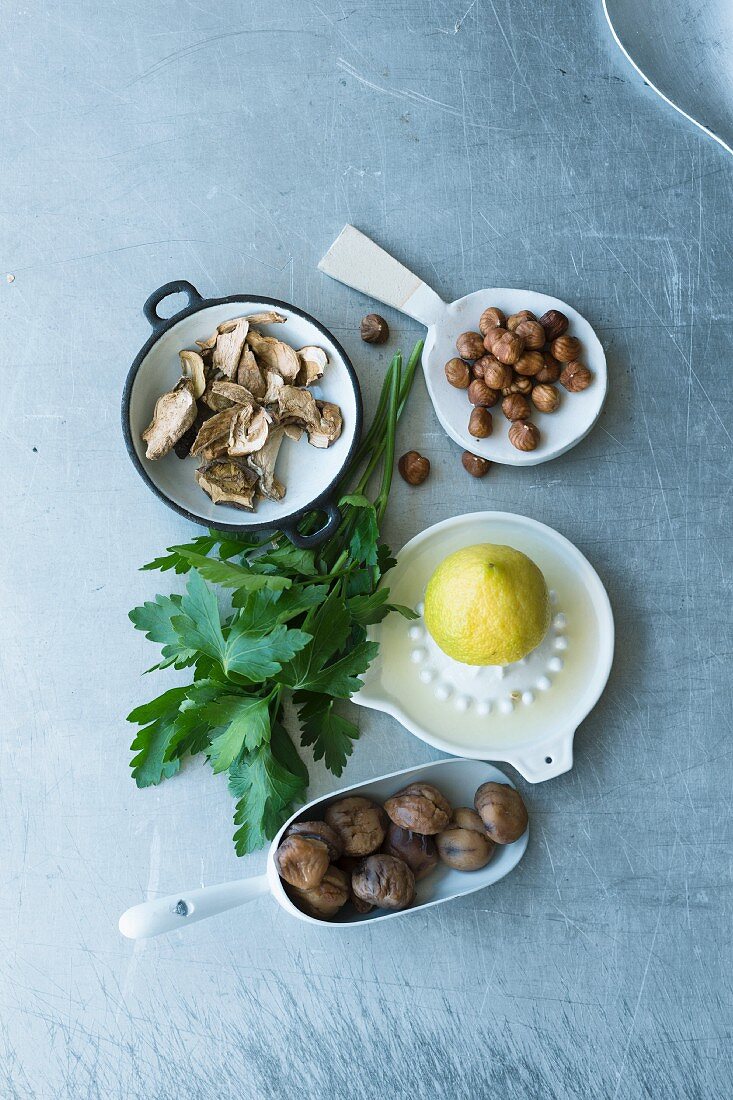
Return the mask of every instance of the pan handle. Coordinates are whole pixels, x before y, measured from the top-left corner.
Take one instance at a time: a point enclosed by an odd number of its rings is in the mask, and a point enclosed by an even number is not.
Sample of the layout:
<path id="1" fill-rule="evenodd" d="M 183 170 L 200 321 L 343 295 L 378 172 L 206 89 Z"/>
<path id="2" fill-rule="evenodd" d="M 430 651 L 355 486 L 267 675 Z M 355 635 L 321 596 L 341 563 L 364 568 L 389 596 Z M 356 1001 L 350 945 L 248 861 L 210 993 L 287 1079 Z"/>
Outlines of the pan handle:
<path id="1" fill-rule="evenodd" d="M 186 309 L 204 300 L 196 288 L 186 280 L 174 280 L 163 285 L 153 292 L 144 303 L 143 310 L 144 315 L 155 332 L 168 323 L 169 318 L 161 318 L 156 309 L 165 298 L 173 294 L 185 294 L 188 299 Z"/>
<path id="2" fill-rule="evenodd" d="M 446 303 L 424 282 L 355 227 L 347 224 L 319 263 L 318 268 L 331 277 L 408 315 L 427 327 L 435 325 L 446 310 Z"/>
<path id="3" fill-rule="evenodd" d="M 119 919 L 119 930 L 125 937 L 135 940 L 177 930 L 196 922 L 252 901 L 270 891 L 268 875 L 262 875 L 182 892 L 141 903 L 127 910 Z"/>
<path id="4" fill-rule="evenodd" d="M 293 545 L 301 549 L 307 549 L 317 547 L 335 532 L 341 520 L 341 512 L 333 502 L 329 501 L 318 506 L 318 510 L 324 512 L 326 516 L 326 522 L 321 528 L 314 532 L 307 534 L 303 534 L 298 530 L 297 521 L 291 525 L 282 525 L 282 529 Z"/>

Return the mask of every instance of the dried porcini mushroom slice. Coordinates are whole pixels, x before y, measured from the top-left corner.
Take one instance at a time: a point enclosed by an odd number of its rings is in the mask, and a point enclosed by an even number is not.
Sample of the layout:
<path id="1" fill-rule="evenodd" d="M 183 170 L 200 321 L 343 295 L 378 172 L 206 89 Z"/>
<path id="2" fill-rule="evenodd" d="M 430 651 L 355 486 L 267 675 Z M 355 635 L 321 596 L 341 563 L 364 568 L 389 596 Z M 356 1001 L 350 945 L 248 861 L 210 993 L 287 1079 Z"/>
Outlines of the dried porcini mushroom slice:
<path id="1" fill-rule="evenodd" d="M 191 379 L 193 383 L 193 394 L 196 399 L 200 398 L 203 394 L 206 386 L 206 382 L 204 362 L 202 357 L 199 353 L 189 350 L 181 350 L 179 354 L 183 376 Z"/>
<path id="2" fill-rule="evenodd" d="M 271 418 L 263 408 L 248 406 L 238 406 L 231 422 L 228 443 L 228 454 L 233 457 L 243 457 L 258 451 L 263 447 L 267 439 Z"/>
<path id="3" fill-rule="evenodd" d="M 293 382 L 296 378 L 300 369 L 300 362 L 297 352 L 289 345 L 273 337 L 264 336 L 253 329 L 247 333 L 246 340 L 257 358 L 258 362 L 266 368 L 277 372 L 287 382 Z"/>
<path id="4" fill-rule="evenodd" d="M 282 500 L 285 495 L 285 486 L 275 477 L 275 469 L 277 458 L 286 430 L 283 426 L 279 425 L 271 429 L 264 445 L 248 456 L 248 465 L 258 476 L 257 490 L 263 497 L 276 501 Z"/>
<path id="5" fill-rule="evenodd" d="M 341 433 L 343 423 L 340 408 L 332 403 L 318 401 L 316 405 L 320 415 L 320 423 L 317 429 L 309 431 L 308 442 L 313 446 L 319 448 L 326 448 L 338 439 Z"/>
<path id="6" fill-rule="evenodd" d="M 243 346 L 248 335 L 249 324 L 245 318 L 238 318 L 219 327 L 216 343 L 213 354 L 213 366 L 215 370 L 220 370 L 230 381 L 236 377 Z M 231 324 L 231 328 L 227 327 Z"/>
<path id="7" fill-rule="evenodd" d="M 304 429 L 298 425 L 293 423 L 287 423 L 283 425 L 283 429 L 286 436 L 294 442 L 299 442 L 303 435 Z"/>
<path id="8" fill-rule="evenodd" d="M 196 340 L 195 342 L 200 349 L 202 353 L 208 352 L 213 350 L 216 344 L 218 332 L 216 332 L 204 340 Z"/>
<path id="9" fill-rule="evenodd" d="M 253 510 L 256 482 L 256 474 L 235 460 L 227 458 L 219 458 L 200 466 L 195 475 L 198 483 L 210 497 L 215 504 L 228 503 L 246 510 Z"/>
<path id="10" fill-rule="evenodd" d="M 321 415 L 312 394 L 308 391 L 294 386 L 285 385 L 279 392 L 277 396 L 278 409 L 282 420 L 293 422 L 302 426 L 309 432 L 316 432 L 320 430 L 321 424 Z"/>
<path id="11" fill-rule="evenodd" d="M 213 380 L 209 385 L 209 391 L 212 396 L 216 396 L 228 403 L 223 407 L 227 408 L 233 405 L 252 405 L 256 404 L 254 396 L 247 388 L 240 384 L 223 379 Z"/>
<path id="12" fill-rule="evenodd" d="M 195 420 L 197 411 L 193 382 L 190 378 L 182 378 L 172 390 L 162 395 L 156 401 L 152 421 L 142 434 L 142 439 L 147 443 L 146 458 L 150 460 L 160 459 L 169 453 Z"/>
<path id="13" fill-rule="evenodd" d="M 241 354 L 236 376 L 237 383 L 250 391 L 255 398 L 259 400 L 265 397 L 267 385 L 250 347 L 245 343 Z"/>
<path id="14" fill-rule="evenodd" d="M 263 404 L 268 405 L 275 404 L 278 400 L 279 393 L 284 388 L 285 384 L 284 380 L 281 375 L 274 371 L 266 370 L 265 375 L 266 390 L 261 400 Z"/>
<path id="15" fill-rule="evenodd" d="M 245 317 L 250 326 L 266 324 L 273 324 L 284 323 L 287 319 L 285 315 L 272 311 L 266 311 L 258 313 L 250 314 Z"/>
<path id="16" fill-rule="evenodd" d="M 213 443 L 219 439 L 228 437 L 232 420 L 238 409 L 238 406 L 233 406 L 207 419 L 202 426 L 191 448 L 191 454 L 196 455 L 202 452 Z"/>
<path id="17" fill-rule="evenodd" d="M 309 345 L 298 349 L 297 354 L 300 361 L 300 369 L 296 378 L 296 384 L 302 386 L 312 385 L 322 377 L 328 362 L 328 356 L 324 350 L 316 346 Z"/>

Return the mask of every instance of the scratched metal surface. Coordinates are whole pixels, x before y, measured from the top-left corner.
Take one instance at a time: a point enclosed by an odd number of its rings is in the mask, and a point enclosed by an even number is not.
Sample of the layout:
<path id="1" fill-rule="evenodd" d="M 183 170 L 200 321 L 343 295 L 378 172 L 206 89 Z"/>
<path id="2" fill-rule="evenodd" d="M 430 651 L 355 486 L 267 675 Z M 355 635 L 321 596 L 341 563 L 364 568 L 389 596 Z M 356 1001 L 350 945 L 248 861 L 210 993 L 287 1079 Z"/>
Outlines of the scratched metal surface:
<path id="1" fill-rule="evenodd" d="M 0 800 L 0 1087 L 3 1097 L 138 1098 L 370 1098 L 421 1094 L 576 1098 L 723 1097 L 731 1094 L 731 757 L 730 740 L 732 159 L 643 88 L 611 42 L 599 5 L 563 0 L 306 2 L 53 4 L 29 0 L 3 9 L 4 91 L 0 116 L 2 313 L 0 440 L 3 491 Z M 383 927 L 334 936 L 291 920 L 266 900 L 181 934 L 133 947 L 116 932 L 120 910 L 144 896 L 261 870 L 262 854 L 238 862 L 230 848 L 231 804 L 224 786 L 196 765 L 162 788 L 136 792 L 127 774 L 129 730 L 122 718 L 154 685 L 139 678 L 152 653 L 125 620 L 128 608 L 157 591 L 158 580 L 135 567 L 192 531 L 147 493 L 124 455 L 116 410 L 126 367 L 147 333 L 139 307 L 149 291 L 170 278 L 189 277 L 206 295 L 248 290 L 293 300 L 322 318 L 354 356 L 370 406 L 391 348 L 411 345 L 419 330 L 390 313 L 395 340 L 385 351 L 361 346 L 356 326 L 368 303 L 316 273 L 316 261 L 347 219 L 369 232 L 450 298 L 491 283 L 532 287 L 570 300 L 594 323 L 609 353 L 610 402 L 596 431 L 571 453 L 540 469 L 495 469 L 483 483 L 468 480 L 418 384 L 400 442 L 429 454 L 434 474 L 420 492 L 397 485 L 387 531 L 396 546 L 429 523 L 470 508 L 515 509 L 557 527 L 587 554 L 607 584 L 615 610 L 619 648 L 607 694 L 580 731 L 573 773 L 527 792 L 534 826 L 529 852 L 516 873 L 489 891 Z M 362 736 L 346 775 L 351 782 L 435 756 L 385 716 L 359 711 Z M 312 791 L 329 791 L 334 781 L 314 766 Z"/>

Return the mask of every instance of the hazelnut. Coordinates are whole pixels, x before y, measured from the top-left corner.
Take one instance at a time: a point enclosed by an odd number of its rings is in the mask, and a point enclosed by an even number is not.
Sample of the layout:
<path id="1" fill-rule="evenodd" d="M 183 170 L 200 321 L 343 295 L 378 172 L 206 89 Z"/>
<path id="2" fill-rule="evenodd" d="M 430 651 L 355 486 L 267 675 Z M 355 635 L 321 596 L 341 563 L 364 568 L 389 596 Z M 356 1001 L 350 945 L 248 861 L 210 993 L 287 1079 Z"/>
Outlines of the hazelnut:
<path id="1" fill-rule="evenodd" d="M 465 359 L 473 360 L 479 359 L 484 353 L 484 349 L 483 339 L 479 333 L 470 331 L 460 334 L 456 341 L 456 346 L 459 356 Z"/>
<path id="2" fill-rule="evenodd" d="M 549 352 L 545 351 L 543 355 L 544 364 L 542 368 L 535 377 L 537 383 L 555 383 L 559 378 L 562 368 L 560 364 Z"/>
<path id="3" fill-rule="evenodd" d="M 535 450 L 539 442 L 540 434 L 536 426 L 532 423 L 528 421 L 516 421 L 511 425 L 508 435 L 511 444 L 519 450 L 524 451 L 530 451 Z"/>
<path id="4" fill-rule="evenodd" d="M 533 381 L 530 377 L 519 376 L 514 378 L 509 388 L 508 387 L 509 393 L 527 394 L 531 392 L 533 385 Z"/>
<path id="5" fill-rule="evenodd" d="M 489 471 L 490 465 L 489 461 L 468 451 L 464 451 L 461 459 L 464 469 L 475 478 L 480 478 L 486 475 Z"/>
<path id="6" fill-rule="evenodd" d="M 536 319 L 534 314 L 528 310 L 522 310 L 508 317 L 506 324 L 507 329 L 510 331 L 515 331 L 518 325 L 525 320 L 535 321 Z"/>
<path id="7" fill-rule="evenodd" d="M 436 844 L 441 861 L 458 870 L 469 871 L 481 869 L 490 861 L 495 849 L 495 843 L 488 835 L 479 814 L 468 807 L 455 810 L 453 818 L 446 829 L 436 836 Z"/>
<path id="8" fill-rule="evenodd" d="M 497 390 L 501 390 L 512 383 L 513 375 L 512 368 L 505 364 L 501 363 L 494 357 L 490 355 L 485 357 L 485 364 L 483 372 L 483 378 L 487 385 Z"/>
<path id="9" fill-rule="evenodd" d="M 559 379 L 562 385 L 570 392 L 579 392 L 587 388 L 590 384 L 592 380 L 592 373 L 588 368 L 578 361 L 572 361 L 567 364 L 562 371 Z"/>
<path id="10" fill-rule="evenodd" d="M 400 910 L 408 907 L 415 898 L 415 877 L 411 869 L 402 859 L 386 854 L 375 854 L 365 859 L 353 873 L 351 886 L 354 894 L 365 903 L 392 910 Z"/>
<path id="11" fill-rule="evenodd" d="M 326 810 L 324 816 L 326 821 L 337 833 L 342 843 L 344 854 L 348 856 L 364 856 L 380 848 L 386 834 L 387 816 L 381 806 L 366 798 L 358 796 L 350 796 L 332 803 Z"/>
<path id="12" fill-rule="evenodd" d="M 538 410 L 545 413 L 553 413 L 559 407 L 560 399 L 558 392 L 553 385 L 545 384 L 541 384 L 534 387 L 531 396 L 532 401 Z"/>
<path id="13" fill-rule="evenodd" d="M 470 366 L 470 370 L 471 380 L 483 379 L 485 363 L 487 357 L 485 355 L 473 362 Z"/>
<path id="14" fill-rule="evenodd" d="M 537 320 L 523 319 L 515 326 L 514 331 L 525 340 L 525 347 L 529 349 L 540 349 L 544 346 L 546 339 L 544 330 Z"/>
<path id="15" fill-rule="evenodd" d="M 337 833 L 324 821 L 300 821 L 291 825 L 286 832 L 286 837 L 295 836 L 301 836 L 320 841 L 328 846 L 330 862 L 336 863 L 342 854 L 342 843 Z"/>
<path id="16" fill-rule="evenodd" d="M 299 888 L 291 887 L 288 892 L 292 899 L 300 908 L 311 916 L 323 919 L 331 919 L 345 905 L 349 898 L 349 880 L 347 874 L 335 865 L 330 865 L 320 883 L 316 887 L 305 890 Z"/>
<path id="17" fill-rule="evenodd" d="M 488 307 L 481 315 L 479 322 L 479 329 L 482 335 L 486 336 L 489 330 L 498 327 L 505 327 L 505 316 L 503 312 L 496 307 Z"/>
<path id="18" fill-rule="evenodd" d="M 497 326 L 497 327 L 489 329 L 484 336 L 484 347 L 489 353 L 493 353 L 493 346 L 508 330 L 501 326 Z"/>
<path id="19" fill-rule="evenodd" d="M 529 402 L 525 396 L 518 393 L 514 393 L 503 398 L 502 403 L 502 411 L 508 420 L 512 421 L 527 420 L 531 414 L 531 410 Z"/>
<path id="20" fill-rule="evenodd" d="M 569 326 L 568 318 L 558 310 L 550 309 L 538 320 L 545 332 L 547 341 L 551 342 L 564 334 L 567 330 Z"/>
<path id="21" fill-rule="evenodd" d="M 506 844 L 514 842 L 525 832 L 528 822 L 528 814 L 520 794 L 513 788 L 507 785 L 493 782 L 488 782 L 481 785 L 476 792 L 474 804 L 488 834 L 496 844 Z"/>
<path id="22" fill-rule="evenodd" d="M 319 885 L 329 866 L 329 847 L 322 841 L 292 834 L 284 839 L 275 853 L 275 863 L 280 877 L 290 885 L 303 890 L 309 890 Z"/>
<path id="23" fill-rule="evenodd" d="M 412 450 L 402 455 L 398 462 L 398 469 L 401 476 L 409 485 L 416 486 L 421 484 L 428 478 L 430 471 L 430 463 L 428 459 L 416 451 Z"/>
<path id="24" fill-rule="evenodd" d="M 491 414 L 485 407 L 475 407 L 472 411 L 469 419 L 468 428 L 469 434 L 476 438 L 485 438 L 491 435 L 493 428 L 493 422 Z"/>
<path id="25" fill-rule="evenodd" d="M 372 313 L 365 316 L 360 323 L 360 334 L 363 341 L 375 344 L 382 344 L 386 342 L 389 336 L 389 328 L 385 319 L 379 315 Z"/>
<path id="26" fill-rule="evenodd" d="M 454 357 L 447 362 L 444 369 L 447 381 L 454 387 L 464 389 L 468 387 L 471 377 L 471 372 L 467 363 L 462 358 Z"/>
<path id="27" fill-rule="evenodd" d="M 421 879 L 431 872 L 438 862 L 438 855 L 435 842 L 432 836 L 428 836 L 411 831 L 390 822 L 383 848 L 384 853 L 400 859 L 407 864 L 413 873 L 416 881 Z"/>
<path id="28" fill-rule="evenodd" d="M 529 377 L 534 377 L 539 373 L 544 364 L 544 359 L 542 353 L 536 350 L 528 350 L 521 355 L 514 364 L 514 369 L 516 374 Z"/>
<path id="29" fill-rule="evenodd" d="M 513 365 L 520 359 L 524 349 L 524 342 L 522 338 L 514 333 L 506 331 L 498 339 L 494 340 L 491 351 L 497 359 L 504 364 Z"/>
<path id="30" fill-rule="evenodd" d="M 571 361 L 576 360 L 581 351 L 582 346 L 580 340 L 574 336 L 566 335 L 562 335 L 556 339 L 551 343 L 550 350 L 555 359 L 562 363 L 567 363 Z"/>
<path id="31" fill-rule="evenodd" d="M 496 390 L 488 386 L 484 380 L 476 379 L 470 383 L 468 390 L 468 398 L 472 405 L 490 407 L 497 403 L 499 394 Z"/>
<path id="32" fill-rule="evenodd" d="M 415 781 L 385 801 L 384 810 L 393 823 L 403 828 L 426 835 L 432 835 L 439 832 L 446 827 L 451 817 L 452 811 L 449 803 L 438 789 L 430 784 Z"/>

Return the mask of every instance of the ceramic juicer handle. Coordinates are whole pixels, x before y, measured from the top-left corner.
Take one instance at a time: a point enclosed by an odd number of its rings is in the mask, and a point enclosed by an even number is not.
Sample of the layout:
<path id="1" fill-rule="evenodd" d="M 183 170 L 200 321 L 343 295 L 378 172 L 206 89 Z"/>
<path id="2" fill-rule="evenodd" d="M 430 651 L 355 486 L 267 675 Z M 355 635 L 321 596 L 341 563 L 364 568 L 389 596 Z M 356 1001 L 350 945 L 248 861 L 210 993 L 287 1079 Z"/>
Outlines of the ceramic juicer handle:
<path id="1" fill-rule="evenodd" d="M 131 939 L 148 938 L 162 933 L 179 930 L 183 927 L 249 902 L 270 891 L 268 876 L 263 875 L 196 889 L 141 903 L 127 910 L 119 919 L 119 929 L 124 936 Z"/>
<path id="2" fill-rule="evenodd" d="M 408 315 L 427 327 L 431 327 L 439 321 L 446 308 L 442 299 L 424 282 L 352 225 L 346 225 L 318 265 L 319 269 L 331 277 Z"/>

